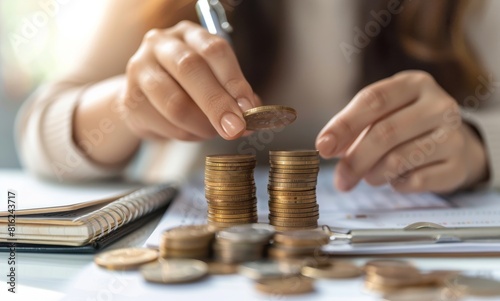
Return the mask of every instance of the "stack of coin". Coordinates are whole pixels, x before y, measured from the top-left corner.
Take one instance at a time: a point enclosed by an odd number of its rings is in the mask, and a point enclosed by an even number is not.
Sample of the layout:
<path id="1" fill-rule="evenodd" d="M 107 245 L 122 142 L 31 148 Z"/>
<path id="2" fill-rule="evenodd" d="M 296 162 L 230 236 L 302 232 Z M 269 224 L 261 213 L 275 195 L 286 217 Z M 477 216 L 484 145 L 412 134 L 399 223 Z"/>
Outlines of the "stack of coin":
<path id="1" fill-rule="evenodd" d="M 272 226 L 265 224 L 249 224 L 247 225 L 241 225 L 232 227 L 219 231 L 216 237 L 216 240 L 213 246 L 215 258 L 217 261 L 225 263 L 236 263 L 259 260 L 263 257 L 266 249 L 269 244 L 272 237 L 275 232 Z"/>
<path id="2" fill-rule="evenodd" d="M 317 221 L 319 217 L 319 207 L 316 200 L 316 187 L 320 161 L 318 151 L 314 150 L 306 150 L 302 151 L 270 151 L 270 169 L 268 189 L 270 198 L 269 203 L 270 214 L 269 215 L 270 224 L 275 226 L 278 231 L 301 229 L 311 229 L 317 227 Z"/>
<path id="3" fill-rule="evenodd" d="M 164 231 L 161 237 L 160 244 L 160 256 L 163 258 L 175 258 L 198 259 L 204 259 L 209 258 L 211 251 L 211 247 L 215 234 L 213 227 L 206 225 L 192 225 L 188 226 L 181 226 Z"/>
<path id="4" fill-rule="evenodd" d="M 215 155 L 206 157 L 205 182 L 205 194 L 208 204 L 208 223 L 218 228 L 224 228 L 240 224 L 257 223 L 256 188 L 254 180 L 254 169 L 256 164 L 256 160 L 255 156 L 249 155 Z"/>
<path id="5" fill-rule="evenodd" d="M 269 257 L 280 260 L 293 259 L 300 259 L 302 258 L 321 255 L 321 247 L 329 242 L 329 236 L 324 232 L 317 230 L 295 230 L 293 231 L 287 231 L 276 233 L 274 237 L 272 246 L 268 250 Z"/>

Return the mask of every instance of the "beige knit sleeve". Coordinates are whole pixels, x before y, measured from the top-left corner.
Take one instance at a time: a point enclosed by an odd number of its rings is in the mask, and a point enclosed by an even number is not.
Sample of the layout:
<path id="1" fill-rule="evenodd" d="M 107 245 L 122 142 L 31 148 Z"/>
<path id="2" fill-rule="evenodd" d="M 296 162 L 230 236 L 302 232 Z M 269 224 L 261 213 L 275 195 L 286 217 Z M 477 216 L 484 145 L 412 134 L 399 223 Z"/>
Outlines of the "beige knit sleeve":
<path id="1" fill-rule="evenodd" d="M 479 131 L 485 147 L 489 164 L 489 176 L 488 186 L 496 189 L 500 189 L 500 98 L 493 100 L 480 109 L 466 108 L 462 109 L 462 115 L 465 120 L 470 123 Z M 495 96 L 499 97 L 500 95 Z"/>
<path id="2" fill-rule="evenodd" d="M 22 165 L 29 171 L 40 176 L 61 181 L 76 181 L 115 176 L 121 173 L 121 168 L 110 169 L 98 166 L 89 160 L 78 148 L 72 138 L 73 126 L 73 117 L 76 106 L 82 94 L 88 86 L 124 73 L 128 60 L 138 48 L 145 33 L 148 29 L 137 16 L 137 10 L 144 2 L 140 0 L 109 0 L 107 8 L 87 49 L 82 52 L 81 57 L 66 75 L 58 80 L 41 86 L 24 104 L 17 117 L 16 132 L 16 144 Z"/>
<path id="3" fill-rule="evenodd" d="M 74 109 L 85 86 L 69 87 L 59 84 L 54 84 L 49 86 L 41 87 L 26 102 L 18 115 L 16 129 L 17 146 L 22 165 L 27 169 L 37 175 L 45 178 L 56 179 L 60 182 L 69 181 L 79 181 L 104 177 L 117 176 L 121 171 L 116 169 L 110 170 L 98 167 L 88 160 L 75 144 L 72 137 L 72 122 Z"/>

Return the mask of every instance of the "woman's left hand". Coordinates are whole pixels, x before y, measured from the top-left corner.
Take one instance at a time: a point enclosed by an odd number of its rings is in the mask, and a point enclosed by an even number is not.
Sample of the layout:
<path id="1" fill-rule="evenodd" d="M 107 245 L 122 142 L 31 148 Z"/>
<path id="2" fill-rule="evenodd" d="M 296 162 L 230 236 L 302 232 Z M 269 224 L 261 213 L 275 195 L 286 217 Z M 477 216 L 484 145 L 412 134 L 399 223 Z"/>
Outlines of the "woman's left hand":
<path id="1" fill-rule="evenodd" d="M 421 71 L 405 71 L 370 85 L 359 92 L 345 109 L 332 118 L 319 134 L 315 144 L 323 158 L 341 157 L 336 169 L 335 184 L 338 189 L 345 191 L 352 189 L 361 179 L 365 179 L 369 184 L 377 186 L 389 183 L 398 191 L 408 193 L 426 191 L 440 193 L 445 193 L 473 185 L 485 179 L 488 173 L 486 154 L 481 140 L 467 124 L 463 123 L 457 102 L 440 87 L 429 74 Z"/>

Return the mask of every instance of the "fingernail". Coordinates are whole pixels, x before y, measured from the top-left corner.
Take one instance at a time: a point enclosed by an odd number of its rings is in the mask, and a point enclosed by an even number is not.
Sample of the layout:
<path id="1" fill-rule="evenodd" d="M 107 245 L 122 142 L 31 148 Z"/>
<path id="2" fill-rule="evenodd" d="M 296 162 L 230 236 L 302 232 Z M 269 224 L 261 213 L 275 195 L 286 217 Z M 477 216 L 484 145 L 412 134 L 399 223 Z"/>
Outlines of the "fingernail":
<path id="1" fill-rule="evenodd" d="M 245 130 L 245 124 L 238 116 L 233 113 L 227 112 L 229 113 L 224 114 L 221 120 L 221 125 L 227 136 L 232 137 L 236 136 L 237 135 L 244 130 Z"/>
<path id="2" fill-rule="evenodd" d="M 317 144 L 316 146 L 320 153 L 325 157 L 330 157 L 334 155 L 335 155 L 336 147 L 336 140 L 334 135 L 330 133 L 324 135 L 319 139 Z"/>
<path id="3" fill-rule="evenodd" d="M 253 108 L 253 106 L 251 102 L 247 99 L 245 98 L 241 98 L 237 100 L 237 102 L 239 106 L 243 112 L 252 108 Z"/>

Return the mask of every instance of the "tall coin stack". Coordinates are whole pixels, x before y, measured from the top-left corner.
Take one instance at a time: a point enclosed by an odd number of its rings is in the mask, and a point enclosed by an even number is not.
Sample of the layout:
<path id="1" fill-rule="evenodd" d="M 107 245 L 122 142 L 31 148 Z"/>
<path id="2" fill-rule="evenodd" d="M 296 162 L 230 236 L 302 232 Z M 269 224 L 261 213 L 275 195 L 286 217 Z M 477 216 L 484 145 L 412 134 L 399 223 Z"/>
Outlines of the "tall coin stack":
<path id="1" fill-rule="evenodd" d="M 279 231 L 316 228 L 319 215 L 319 207 L 316 200 L 316 187 L 319 170 L 319 152 L 315 150 L 304 150 L 302 151 L 270 151 L 270 170 L 268 187 L 269 197 L 269 206 L 270 212 L 269 216 L 270 224 L 274 226 Z"/>
<path id="2" fill-rule="evenodd" d="M 221 229 L 236 225 L 253 223 L 257 222 L 257 209 L 256 188 L 254 180 L 254 169 L 256 164 L 256 160 L 255 156 L 249 155 L 215 155 L 206 157 L 205 180 L 205 194 L 208 204 L 208 224 Z"/>

